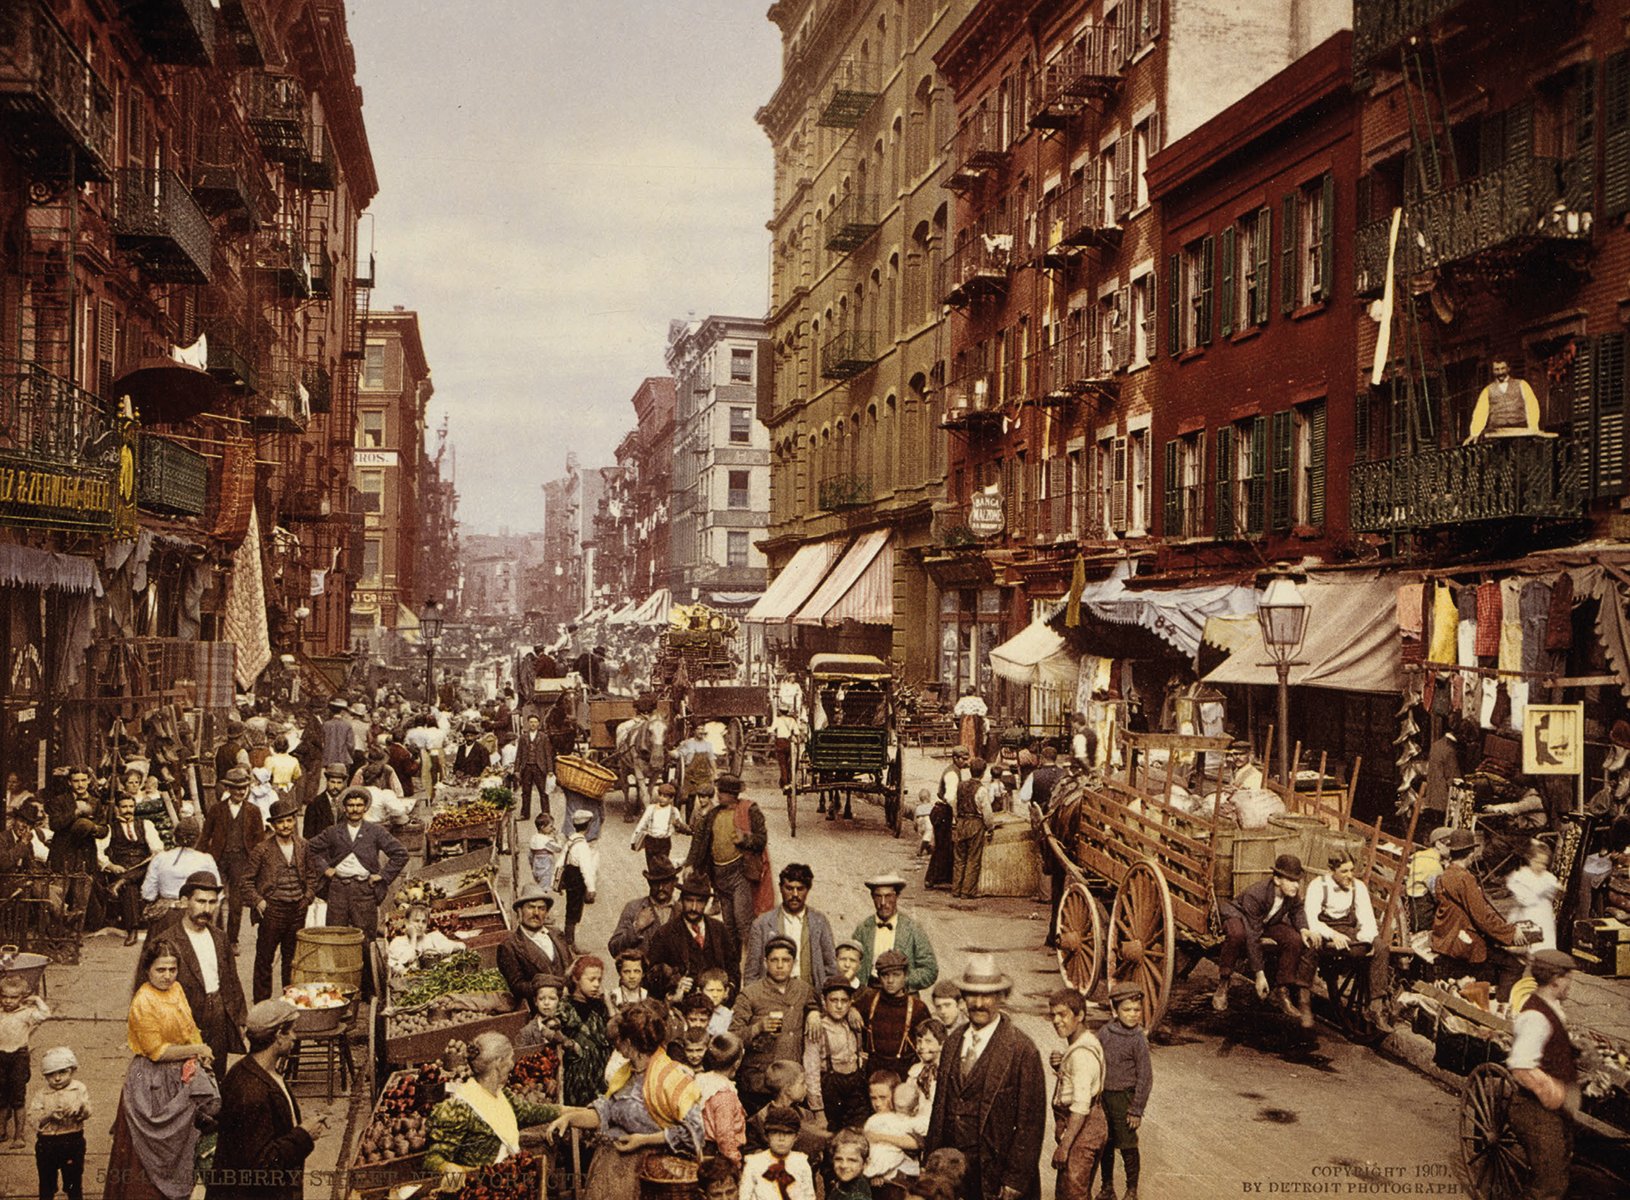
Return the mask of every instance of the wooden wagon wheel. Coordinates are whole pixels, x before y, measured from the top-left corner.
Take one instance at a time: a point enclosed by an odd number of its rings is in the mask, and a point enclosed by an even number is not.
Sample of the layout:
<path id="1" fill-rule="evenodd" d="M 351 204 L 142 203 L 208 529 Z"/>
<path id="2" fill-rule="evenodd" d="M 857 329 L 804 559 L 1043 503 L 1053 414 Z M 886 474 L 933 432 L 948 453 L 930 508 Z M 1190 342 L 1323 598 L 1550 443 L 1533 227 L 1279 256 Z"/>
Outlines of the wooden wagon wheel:
<path id="1" fill-rule="evenodd" d="M 1326 985 L 1332 1020 L 1350 1040 L 1360 1044 L 1372 1044 L 1384 1035 L 1371 1016 L 1370 960 L 1366 958 L 1338 960 L 1325 966 L 1322 972 Z"/>
<path id="2" fill-rule="evenodd" d="M 1141 985 L 1144 994 L 1143 1023 L 1146 1031 L 1153 1031 L 1163 1018 L 1173 986 L 1176 932 L 1170 892 L 1158 863 L 1146 857 L 1132 864 L 1117 889 L 1110 916 L 1107 939 L 1108 983 L 1130 981 Z"/>
<path id="3" fill-rule="evenodd" d="M 1460 1112 L 1460 1143 L 1467 1184 L 1479 1200 L 1514 1200 L 1526 1193 L 1530 1171 L 1525 1149 L 1518 1140 L 1509 1120 L 1509 1106 L 1519 1086 L 1504 1066 L 1492 1062 L 1477 1065 L 1468 1076 L 1463 1087 Z"/>
<path id="4" fill-rule="evenodd" d="M 1065 984 L 1085 996 L 1090 994 L 1097 983 L 1104 963 L 1105 947 L 1103 915 L 1100 904 L 1085 885 L 1077 879 L 1067 883 L 1059 904 L 1056 934 L 1059 968 Z"/>

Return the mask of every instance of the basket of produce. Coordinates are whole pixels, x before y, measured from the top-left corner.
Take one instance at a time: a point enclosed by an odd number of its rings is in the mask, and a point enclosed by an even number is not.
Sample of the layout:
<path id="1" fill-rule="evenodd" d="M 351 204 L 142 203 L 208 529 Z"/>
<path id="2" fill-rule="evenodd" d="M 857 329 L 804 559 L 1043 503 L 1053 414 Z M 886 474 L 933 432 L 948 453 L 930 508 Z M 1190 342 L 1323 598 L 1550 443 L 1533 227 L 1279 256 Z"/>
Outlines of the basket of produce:
<path id="1" fill-rule="evenodd" d="M 642 1154 L 638 1169 L 639 1200 L 689 1200 L 698 1195 L 698 1164 L 695 1160 L 665 1152 L 652 1150 Z"/>
<path id="2" fill-rule="evenodd" d="M 478 801 L 453 806 L 435 813 L 427 829 L 427 844 L 474 837 L 493 837 L 507 810 Z"/>
<path id="3" fill-rule="evenodd" d="M 562 788 L 584 795 L 591 799 L 601 799 L 617 780 L 615 772 L 588 759 L 574 755 L 561 755 L 556 760 L 556 778 Z"/>
<path id="4" fill-rule="evenodd" d="M 290 985 L 283 990 L 282 998 L 301 1010 L 295 1022 L 295 1032 L 300 1035 L 314 1035 L 330 1032 L 349 1020 L 357 992 L 354 988 L 331 982 L 309 982 Z"/>
<path id="5" fill-rule="evenodd" d="M 425 1177 L 423 1162 L 429 1139 L 428 1120 L 433 1107 L 446 1098 L 446 1079 L 439 1065 L 432 1062 L 419 1068 L 399 1071 L 390 1076 L 380 1094 L 371 1119 L 361 1136 L 349 1175 L 349 1188 L 359 1191 L 387 1188 L 397 1183 Z"/>
<path id="6" fill-rule="evenodd" d="M 541 1187 L 541 1175 L 544 1160 L 525 1150 L 500 1162 L 479 1168 L 468 1175 L 459 1194 L 460 1200 L 537 1200 Z"/>

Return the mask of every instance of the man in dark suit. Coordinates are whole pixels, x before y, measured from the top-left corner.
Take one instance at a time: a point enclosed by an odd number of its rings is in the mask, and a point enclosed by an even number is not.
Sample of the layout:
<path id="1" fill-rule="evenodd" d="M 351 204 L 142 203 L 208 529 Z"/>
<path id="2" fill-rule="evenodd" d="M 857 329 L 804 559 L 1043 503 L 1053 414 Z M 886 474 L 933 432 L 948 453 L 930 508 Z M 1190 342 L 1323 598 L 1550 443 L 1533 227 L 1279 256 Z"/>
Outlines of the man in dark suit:
<path id="1" fill-rule="evenodd" d="M 282 999 L 260 1001 L 248 1012 L 246 1026 L 249 1053 L 226 1072 L 222 1081 L 217 1146 L 211 1170 L 206 1177 L 205 1200 L 300 1200 L 304 1193 L 304 1164 L 328 1124 L 323 1113 L 302 1120 L 298 1104 L 276 1071 L 278 1062 L 292 1050 L 298 1009 Z"/>
<path id="2" fill-rule="evenodd" d="M 1001 1011 L 1012 986 L 989 953 L 972 954 L 957 984 L 968 1010 L 968 1021 L 954 1029 L 942 1054 L 926 1145 L 928 1151 L 951 1146 L 966 1154 L 968 1167 L 963 1194 L 973 1200 L 1019 1200 L 1040 1195 L 1039 1165 L 1046 1119 L 1046 1086 L 1040 1055 L 1033 1043 Z"/>
<path id="3" fill-rule="evenodd" d="M 652 965 L 666 968 L 675 982 L 688 979 L 693 983 L 702 970 L 712 967 L 724 968 L 734 985 L 739 979 L 739 951 L 722 922 L 705 915 L 712 890 L 705 878 L 693 874 L 681 885 L 680 910 L 652 935 L 649 946 L 649 959 Z"/>
<path id="4" fill-rule="evenodd" d="M 1231 899 L 1219 900 L 1219 916 L 1224 926 L 1224 939 L 1219 958 L 1219 985 L 1213 996 L 1213 1007 L 1220 1012 L 1227 1008 L 1229 985 L 1241 952 L 1247 956 L 1259 998 L 1268 999 L 1271 990 L 1262 947 L 1264 939 L 1276 945 L 1276 967 L 1272 990 L 1274 1002 L 1307 1029 L 1313 1026 L 1309 992 L 1316 966 L 1316 955 L 1306 951 L 1304 936 L 1308 926 L 1300 892 L 1305 871 L 1296 855 L 1280 855 L 1276 859 L 1271 877 L 1250 886 Z M 1290 987 L 1295 986 L 1298 1000 L 1291 999 Z"/>
<path id="5" fill-rule="evenodd" d="M 519 925 L 497 949 L 497 965 L 513 995 L 533 1008 L 538 977 L 563 977 L 572 959 L 564 940 L 546 924 L 554 901 L 552 895 L 536 884 L 529 884 L 522 888 L 513 905 Z"/>
<path id="6" fill-rule="evenodd" d="M 220 781 L 221 795 L 206 813 L 199 848 L 212 856 L 220 868 L 227 891 L 228 916 L 227 931 L 232 947 L 236 949 L 246 900 L 244 882 L 251 853 L 265 835 L 264 820 L 258 807 L 247 800 L 252 779 L 248 768 L 236 765 Z"/>
<path id="7" fill-rule="evenodd" d="M 530 819 L 531 796 L 534 788 L 539 795 L 540 811 L 548 811 L 547 777 L 554 772 L 554 752 L 538 715 L 529 715 L 525 721 L 525 728 L 518 738 L 515 763 L 515 768 L 519 777 L 520 819 Z"/>
<path id="8" fill-rule="evenodd" d="M 276 800 L 271 809 L 271 833 L 253 850 L 245 880 L 246 900 L 260 919 L 252 978 L 252 997 L 257 1003 L 271 997 L 272 960 L 281 951 L 281 982 L 285 988 L 292 982 L 292 955 L 310 903 L 315 898 L 318 875 L 311 862 L 308 842 L 295 831 L 301 803 L 293 795 Z"/>
<path id="9" fill-rule="evenodd" d="M 302 832 L 308 843 L 334 824 L 343 810 L 343 797 L 351 774 L 349 762 L 332 762 L 323 767 L 323 790 L 316 793 L 306 807 L 302 823 Z"/>
<path id="10" fill-rule="evenodd" d="M 309 849 L 314 869 L 327 879 L 327 925 L 358 927 L 370 941 L 378 934 L 377 905 L 382 902 L 391 883 L 407 863 L 407 850 L 384 828 L 364 819 L 373 798 L 366 788 L 352 786 L 344 794 L 344 819 L 310 840 Z"/>
<path id="11" fill-rule="evenodd" d="M 649 953 L 649 945 L 654 933 L 676 913 L 674 892 L 679 871 L 668 859 L 657 859 L 642 872 L 648 884 L 648 895 L 631 900 L 625 905 L 608 943 L 608 951 L 613 957 L 631 949 L 638 949 Z"/>
<path id="12" fill-rule="evenodd" d="M 225 934 L 216 925 L 222 889 L 215 876 L 206 870 L 190 875 L 180 889 L 183 907 L 164 916 L 149 932 L 150 938 L 164 932 L 178 948 L 177 982 L 181 986 L 203 1040 L 213 1051 L 215 1071 L 224 1072 L 228 1053 L 243 1053 L 241 1030 L 248 1013 L 232 947 Z"/>

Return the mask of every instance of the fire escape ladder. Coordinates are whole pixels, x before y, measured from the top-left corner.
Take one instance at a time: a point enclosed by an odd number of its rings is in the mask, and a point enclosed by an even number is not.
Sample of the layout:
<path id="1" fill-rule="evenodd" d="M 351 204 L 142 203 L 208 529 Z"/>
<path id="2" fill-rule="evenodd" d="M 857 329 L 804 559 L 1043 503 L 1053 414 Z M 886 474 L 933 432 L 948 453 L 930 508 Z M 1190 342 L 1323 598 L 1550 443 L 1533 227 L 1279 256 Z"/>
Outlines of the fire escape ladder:
<path id="1" fill-rule="evenodd" d="M 1459 185 L 1458 171 L 1447 119 L 1448 108 L 1434 43 L 1428 35 L 1406 40 L 1402 50 L 1402 89 L 1410 127 L 1418 184 L 1422 195 L 1435 195 Z"/>

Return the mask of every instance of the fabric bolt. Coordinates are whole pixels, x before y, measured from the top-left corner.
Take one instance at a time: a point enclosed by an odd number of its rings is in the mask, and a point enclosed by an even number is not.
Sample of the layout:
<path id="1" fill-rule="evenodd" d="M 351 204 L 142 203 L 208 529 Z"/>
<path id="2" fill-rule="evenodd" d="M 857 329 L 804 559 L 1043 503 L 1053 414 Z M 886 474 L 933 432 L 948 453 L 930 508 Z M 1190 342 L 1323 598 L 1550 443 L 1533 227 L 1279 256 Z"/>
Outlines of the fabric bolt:
<path id="1" fill-rule="evenodd" d="M 1448 585 L 1440 583 L 1434 586 L 1431 636 L 1428 657 L 1430 661 L 1440 663 L 1452 663 L 1456 661 L 1458 615 L 1453 596 Z"/>
<path id="2" fill-rule="evenodd" d="M 1479 585 L 1475 592 L 1476 612 L 1476 652 L 1479 657 L 1493 657 L 1499 653 L 1502 612 L 1501 588 L 1498 582 L 1490 580 Z"/>
<path id="3" fill-rule="evenodd" d="M 1604 572 L 1595 587 L 1594 594 L 1598 602 L 1596 629 L 1608 664 L 1618 677 L 1620 692 L 1630 697 L 1630 619 L 1627 619 L 1623 590 L 1618 583 Z"/>
<path id="4" fill-rule="evenodd" d="M 1423 603 L 1424 584 L 1400 584 L 1397 590 L 1397 617 L 1400 630 L 1404 635 L 1419 638 L 1423 631 Z"/>
<path id="5" fill-rule="evenodd" d="M 1551 591 L 1544 645 L 1547 651 L 1565 651 L 1571 648 L 1573 642 L 1572 615 L 1574 596 L 1573 578 L 1567 573 L 1562 573 Z"/>
<path id="6" fill-rule="evenodd" d="M 1497 665 L 1500 670 L 1513 671 L 1522 670 L 1523 636 L 1521 612 L 1522 578 L 1512 577 L 1500 582 L 1501 608 L 1500 632 Z"/>
<path id="7" fill-rule="evenodd" d="M 1519 608 L 1523 639 L 1523 653 L 1522 670 L 1526 672 L 1538 672 L 1545 655 L 1545 643 L 1551 603 L 1552 585 L 1539 580 L 1533 580 L 1523 586 Z"/>

